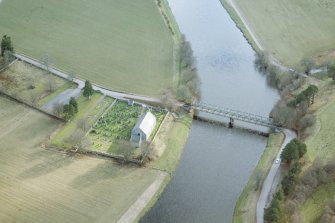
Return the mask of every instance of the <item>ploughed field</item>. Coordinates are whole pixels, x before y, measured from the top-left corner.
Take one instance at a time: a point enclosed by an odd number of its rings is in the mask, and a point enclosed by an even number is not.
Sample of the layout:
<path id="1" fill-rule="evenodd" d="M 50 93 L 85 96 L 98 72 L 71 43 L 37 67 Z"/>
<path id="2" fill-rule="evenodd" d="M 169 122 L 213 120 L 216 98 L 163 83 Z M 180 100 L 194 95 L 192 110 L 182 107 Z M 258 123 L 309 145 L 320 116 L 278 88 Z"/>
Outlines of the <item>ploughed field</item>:
<path id="1" fill-rule="evenodd" d="M 0 97 L 0 126 L 2 130 L 0 134 L 1 148 L 0 167 L 2 171 L 0 175 L 0 222 L 113 222 L 117 220 L 157 177 L 158 172 L 154 170 L 141 168 L 121 167 L 109 160 L 98 159 L 84 156 L 71 156 L 58 152 L 43 149 L 39 146 L 46 140 L 59 125 L 57 121 L 5 98 Z"/>
<path id="2" fill-rule="evenodd" d="M 28 1 L 14 0 L 3 0 L 0 6 L 0 35 L 6 34 L 12 37 L 16 50 L 38 59 L 47 54 L 51 58 L 50 62 L 56 67 L 69 72 L 74 72 L 78 77 L 91 80 L 92 82 L 105 87 L 117 90 L 153 96 L 157 96 L 164 88 L 172 85 L 173 75 L 173 38 L 159 11 L 155 0 L 117 0 L 105 1 L 101 0 L 89 1 L 76 0 L 70 1 L 46 0 L 32 0 Z"/>
<path id="3" fill-rule="evenodd" d="M 235 1 L 262 45 L 264 46 L 266 50 L 272 53 L 279 59 L 287 65 L 294 66 L 299 66 L 301 62 L 304 58 L 308 58 L 323 51 L 334 50 L 335 46 L 335 1 L 329 0 L 284 0 L 280 1 L 276 0 L 257 0 L 253 1 L 245 0 L 231 0 Z M 332 53 L 334 60 L 335 53 Z M 227 0 L 220 0 L 225 1 L 230 2 Z"/>

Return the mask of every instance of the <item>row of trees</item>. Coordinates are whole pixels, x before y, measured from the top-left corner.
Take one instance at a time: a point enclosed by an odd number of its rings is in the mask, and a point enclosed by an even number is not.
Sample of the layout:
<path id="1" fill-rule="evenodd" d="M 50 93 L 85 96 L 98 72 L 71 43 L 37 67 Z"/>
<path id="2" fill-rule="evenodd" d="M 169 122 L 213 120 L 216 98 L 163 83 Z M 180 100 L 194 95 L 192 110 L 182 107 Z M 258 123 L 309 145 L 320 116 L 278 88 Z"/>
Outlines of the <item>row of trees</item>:
<path id="1" fill-rule="evenodd" d="M 282 162 L 288 166 L 288 170 L 281 182 L 281 185 L 279 189 L 276 194 L 275 194 L 269 207 L 265 209 L 264 216 L 264 221 L 274 223 L 281 222 L 283 218 L 285 209 L 284 210 L 285 202 L 285 198 L 291 194 L 295 187 L 297 183 L 299 174 L 301 173 L 302 165 L 300 159 L 306 154 L 307 150 L 306 145 L 297 139 L 294 139 L 286 145 L 281 154 L 281 158 Z"/>
<path id="2" fill-rule="evenodd" d="M 182 35 L 182 39 L 180 49 L 180 62 L 181 76 L 178 89 L 177 92 L 177 98 L 182 101 L 188 103 L 193 103 L 191 102 L 196 101 L 200 100 L 201 95 L 200 90 L 200 83 L 196 66 L 196 60 L 193 54 L 193 51 L 189 42 L 186 40 L 184 35 Z"/>
<path id="3" fill-rule="evenodd" d="M 309 85 L 308 87 L 297 95 L 295 99 L 288 103 L 288 106 L 292 106 L 292 107 L 300 105 L 300 104 L 305 102 L 307 105 L 308 106 L 309 106 L 314 103 L 314 99 L 316 94 L 318 91 L 318 90 L 317 86 L 313 85 Z"/>
<path id="4" fill-rule="evenodd" d="M 69 103 L 64 105 L 63 105 L 60 103 L 55 103 L 53 106 L 53 113 L 58 116 L 62 116 L 66 119 L 68 120 L 72 118 L 77 112 L 78 114 L 78 104 L 75 98 L 73 97 L 71 97 Z"/>

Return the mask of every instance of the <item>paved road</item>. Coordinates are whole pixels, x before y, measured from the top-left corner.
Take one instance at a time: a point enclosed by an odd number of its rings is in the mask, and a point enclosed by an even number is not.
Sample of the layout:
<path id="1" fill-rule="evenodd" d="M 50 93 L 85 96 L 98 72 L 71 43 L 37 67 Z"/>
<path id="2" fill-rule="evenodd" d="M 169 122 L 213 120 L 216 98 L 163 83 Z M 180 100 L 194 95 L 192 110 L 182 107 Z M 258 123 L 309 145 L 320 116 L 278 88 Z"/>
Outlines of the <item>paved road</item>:
<path id="1" fill-rule="evenodd" d="M 42 109 L 50 113 L 52 113 L 53 109 L 53 105 L 56 103 L 60 103 L 60 104 L 64 105 L 68 103 L 69 103 L 71 97 L 72 97 L 76 98 L 80 96 L 81 90 L 80 88 L 77 88 L 73 89 L 68 89 L 58 95 L 44 105 L 43 104 Z"/>
<path id="2" fill-rule="evenodd" d="M 94 84 L 92 84 L 93 89 L 100 92 L 105 95 L 116 98 L 122 100 L 130 99 L 135 100 L 139 100 L 144 102 L 153 103 L 161 103 L 160 99 L 144 96 L 127 93 L 114 91 L 102 87 Z M 14 53 L 15 57 L 25 62 L 33 65 L 42 69 L 47 70 L 46 66 L 44 65 L 39 61 L 29 57 L 25 55 Z M 50 72 L 55 75 L 65 79 L 68 79 L 69 75 L 66 73 L 60 70 L 53 68 L 49 67 L 49 72 Z M 81 79 L 77 78 L 74 78 L 73 81 L 74 83 L 78 84 L 78 89 L 82 89 L 84 87 L 85 81 Z"/>
<path id="3" fill-rule="evenodd" d="M 263 184 L 261 193 L 259 199 L 257 203 L 257 223 L 263 223 L 264 209 L 268 204 L 270 200 L 275 192 L 281 178 L 281 173 L 280 164 L 273 163 L 273 164 Z M 282 129 L 285 135 L 285 139 L 276 157 L 276 159 L 280 159 L 280 155 L 283 149 L 290 141 L 296 137 L 296 133 L 294 131 L 286 129 Z"/>

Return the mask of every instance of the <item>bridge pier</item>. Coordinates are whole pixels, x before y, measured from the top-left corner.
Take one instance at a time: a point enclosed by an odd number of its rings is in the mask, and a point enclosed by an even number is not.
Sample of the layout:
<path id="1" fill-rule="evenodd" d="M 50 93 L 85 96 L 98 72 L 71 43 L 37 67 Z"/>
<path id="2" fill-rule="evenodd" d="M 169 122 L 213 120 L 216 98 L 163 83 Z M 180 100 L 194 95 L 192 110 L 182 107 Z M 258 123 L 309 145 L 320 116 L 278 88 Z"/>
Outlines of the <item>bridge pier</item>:
<path id="1" fill-rule="evenodd" d="M 234 119 L 232 118 L 230 118 L 229 124 L 229 128 L 233 128 L 234 126 Z"/>

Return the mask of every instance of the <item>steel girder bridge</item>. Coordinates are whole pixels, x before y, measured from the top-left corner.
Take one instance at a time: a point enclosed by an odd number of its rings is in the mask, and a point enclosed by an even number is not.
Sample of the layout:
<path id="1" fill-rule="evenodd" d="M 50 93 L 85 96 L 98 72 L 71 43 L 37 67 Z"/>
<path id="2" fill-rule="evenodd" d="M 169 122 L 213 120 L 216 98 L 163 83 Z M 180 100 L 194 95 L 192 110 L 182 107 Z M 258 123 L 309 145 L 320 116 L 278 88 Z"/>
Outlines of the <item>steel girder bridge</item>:
<path id="1" fill-rule="evenodd" d="M 197 112 L 200 112 L 199 111 L 224 117 L 228 118 L 230 119 L 229 123 L 229 127 L 233 128 L 234 124 L 234 120 L 237 120 L 257 125 L 273 128 L 278 128 L 281 126 L 277 124 L 270 118 L 261 116 L 253 114 L 235 110 L 227 108 L 224 108 L 209 104 L 203 103 L 197 103 L 195 104 L 185 104 L 184 107 L 189 109 L 193 109 Z"/>

